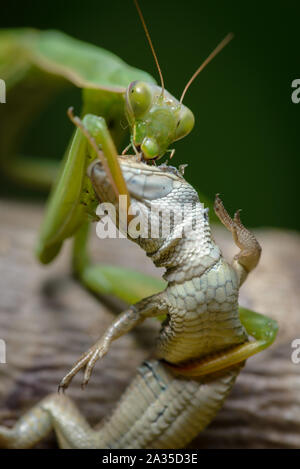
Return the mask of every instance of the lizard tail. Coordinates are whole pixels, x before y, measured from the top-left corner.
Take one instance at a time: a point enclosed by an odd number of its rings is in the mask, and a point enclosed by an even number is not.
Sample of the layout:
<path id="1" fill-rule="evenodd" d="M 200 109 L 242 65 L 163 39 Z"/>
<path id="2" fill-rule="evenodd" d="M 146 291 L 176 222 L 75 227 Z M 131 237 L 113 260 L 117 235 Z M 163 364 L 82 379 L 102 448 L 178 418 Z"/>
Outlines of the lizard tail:
<path id="1" fill-rule="evenodd" d="M 231 389 L 240 370 L 240 366 L 219 374 L 204 378 L 190 379 L 174 375 L 161 361 L 153 360 L 144 363 L 138 370 L 138 374 L 124 394 L 110 419 L 105 423 L 100 431 L 110 448 L 126 448 L 169 449 L 184 448 L 203 429 L 208 425 L 218 412 Z M 109 434 L 109 441 L 105 438 Z"/>
<path id="2" fill-rule="evenodd" d="M 208 425 L 218 412 L 231 389 L 240 370 L 239 366 L 209 377 L 195 378 L 186 378 L 182 376 L 176 376 L 162 361 L 153 360 L 144 362 L 138 370 L 137 375 L 125 392 L 110 418 L 106 419 L 99 430 L 92 429 L 83 417 L 71 399 L 62 394 L 54 394 L 47 397 L 20 419 L 11 430 L 0 425 L 0 447 L 17 448 L 26 448 L 33 447 L 53 429 L 57 434 L 60 446 L 64 448 L 82 448 L 98 449 L 102 448 L 137 449 L 171 449 L 184 448 L 203 429 Z"/>

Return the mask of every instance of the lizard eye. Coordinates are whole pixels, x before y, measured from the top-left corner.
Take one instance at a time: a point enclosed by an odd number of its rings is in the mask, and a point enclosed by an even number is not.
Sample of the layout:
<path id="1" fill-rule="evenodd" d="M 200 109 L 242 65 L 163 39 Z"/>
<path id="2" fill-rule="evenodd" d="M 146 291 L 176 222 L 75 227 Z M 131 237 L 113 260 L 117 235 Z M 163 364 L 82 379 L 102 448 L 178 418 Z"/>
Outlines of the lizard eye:
<path id="1" fill-rule="evenodd" d="M 126 94 L 126 98 L 127 106 L 131 111 L 135 117 L 139 117 L 143 115 L 149 108 L 152 102 L 152 94 L 150 86 L 147 83 L 139 81 L 134 81 L 128 86 Z"/>
<path id="2" fill-rule="evenodd" d="M 178 140 L 182 138 L 188 134 L 193 129 L 195 120 L 193 114 L 187 107 L 183 107 L 183 108 L 180 112 L 179 118 L 175 134 L 175 140 Z"/>

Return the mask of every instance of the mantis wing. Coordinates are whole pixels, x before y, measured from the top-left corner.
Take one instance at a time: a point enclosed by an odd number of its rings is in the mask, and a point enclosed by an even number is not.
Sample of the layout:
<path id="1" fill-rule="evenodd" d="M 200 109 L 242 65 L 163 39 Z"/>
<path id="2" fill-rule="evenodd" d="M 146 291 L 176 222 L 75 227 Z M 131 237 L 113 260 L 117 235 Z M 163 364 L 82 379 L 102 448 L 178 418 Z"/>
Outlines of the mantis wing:
<path id="1" fill-rule="evenodd" d="M 83 103 L 82 116 L 88 113 L 104 117 L 110 129 L 113 140 L 118 144 L 124 135 L 124 131 L 121 126 L 121 121 L 124 115 L 124 94 L 129 82 L 136 80 L 155 82 L 149 75 L 128 65 L 112 53 L 70 37 L 58 31 L 39 31 L 31 29 L 14 29 L 0 31 L 0 74 L 6 82 L 8 96 L 6 105 L 1 108 L 0 150 L 2 166 L 10 175 L 31 185 L 35 184 L 39 186 L 52 179 L 55 172 L 52 163 L 37 163 L 28 158 L 22 160 L 17 159 L 12 162 L 11 155 L 17 152 L 17 147 L 28 121 L 58 92 L 65 87 L 74 86 L 82 89 L 82 99 Z M 64 239 L 73 235 L 86 217 L 84 205 L 89 205 L 94 201 L 89 198 L 91 190 L 85 174 L 89 153 L 86 142 L 77 132 L 69 146 L 61 167 L 59 178 L 52 190 L 45 219 L 42 227 L 38 250 L 38 256 L 43 263 L 50 262 L 58 252 Z"/>
<path id="2" fill-rule="evenodd" d="M 0 77 L 5 81 L 7 97 L 5 106 L 0 106 L 0 171 L 16 182 L 42 189 L 49 188 L 57 174 L 57 165 L 52 160 L 16 157 L 23 137 L 33 118 L 61 91 L 74 86 L 82 90 L 82 99 L 83 105 L 82 114 L 91 113 L 104 116 L 108 123 L 114 140 L 118 145 L 125 133 L 120 124 L 123 116 L 124 92 L 127 85 L 135 79 L 154 82 L 153 78 L 146 73 L 130 66 L 113 54 L 105 50 L 70 37 L 60 31 L 42 31 L 26 28 L 4 30 L 0 30 Z"/>

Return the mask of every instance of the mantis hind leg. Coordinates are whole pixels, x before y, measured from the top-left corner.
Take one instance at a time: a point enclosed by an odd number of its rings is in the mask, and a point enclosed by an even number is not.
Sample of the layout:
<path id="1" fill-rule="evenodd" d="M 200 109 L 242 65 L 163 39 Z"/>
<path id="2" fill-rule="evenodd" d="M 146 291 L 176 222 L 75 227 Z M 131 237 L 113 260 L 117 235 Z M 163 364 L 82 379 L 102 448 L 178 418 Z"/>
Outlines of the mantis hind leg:
<path id="1" fill-rule="evenodd" d="M 53 429 L 58 437 L 59 445 L 64 448 L 95 448 L 96 443 L 95 438 L 95 432 L 89 425 L 80 413 L 74 403 L 65 395 L 56 393 L 48 396 L 19 419 L 13 428 L 8 428 L 0 425 L 0 448 L 8 448 L 23 449 L 32 448 L 49 435 Z"/>

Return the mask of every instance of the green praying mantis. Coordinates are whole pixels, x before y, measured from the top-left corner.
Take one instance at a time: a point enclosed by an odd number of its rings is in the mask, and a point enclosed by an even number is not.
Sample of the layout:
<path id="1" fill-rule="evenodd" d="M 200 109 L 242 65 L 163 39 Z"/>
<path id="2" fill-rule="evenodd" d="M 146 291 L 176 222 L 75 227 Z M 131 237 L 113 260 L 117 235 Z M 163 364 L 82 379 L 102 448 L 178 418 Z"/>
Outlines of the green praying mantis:
<path id="1" fill-rule="evenodd" d="M 119 193 L 127 193 L 116 158 L 117 150 L 124 138 L 124 120 L 127 116 L 131 131 L 131 146 L 136 150 L 140 146 L 144 156 L 149 160 L 163 156 L 171 143 L 187 134 L 193 128 L 194 120 L 192 112 L 165 90 L 161 72 L 162 88 L 157 87 L 153 78 L 146 73 L 129 66 L 111 53 L 71 38 L 59 31 L 3 30 L 0 34 L 0 76 L 5 80 L 8 98 L 6 105 L 0 108 L 0 161 L 1 171 L 16 183 L 20 182 L 31 187 L 46 187 L 53 185 L 40 235 L 36 253 L 42 263 L 47 264 L 56 257 L 65 239 L 74 237 L 73 264 L 74 272 L 87 287 L 95 293 L 111 293 L 130 303 L 165 287 L 165 282 L 130 271 L 106 266 L 95 266 L 89 261 L 86 251 L 89 220 L 95 220 L 96 199 L 86 172 L 87 167 L 96 157 L 97 150 L 93 151 L 80 130 L 76 130 L 63 159 L 59 177 L 55 162 L 44 158 L 40 160 L 18 156 L 18 146 L 31 119 L 62 89 L 74 85 L 82 89 L 83 108 L 81 115 L 84 121 L 83 125 L 93 136 L 109 153 L 107 160 L 111 166 L 108 173 L 115 188 Z M 227 37 L 203 65 L 201 69 L 212 59 L 231 37 Z M 156 110 L 152 105 L 148 116 L 143 113 L 153 98 L 157 99 Z M 180 113 L 180 125 L 176 124 Z M 147 122 L 147 129 L 141 117 Z M 181 98 L 188 88 L 189 82 Z"/>
<path id="2" fill-rule="evenodd" d="M 182 102 L 189 86 L 203 69 L 232 38 L 231 33 L 219 44 L 196 71 L 186 85 L 179 100 L 173 97 L 165 88 L 163 78 L 153 46 L 139 6 L 135 2 L 160 75 L 160 86 L 146 73 L 131 67 L 109 52 L 81 42 L 55 31 L 17 30 L 5 30 L 0 33 L 0 77 L 5 80 L 7 91 L 7 102 L 0 110 L 1 114 L 0 145 L 2 171 L 15 180 L 38 186 L 49 184 L 57 174 L 52 162 L 43 161 L 39 163 L 29 158 L 13 157 L 17 152 L 17 144 L 26 128 L 26 123 L 59 91 L 65 87 L 76 86 L 82 90 L 83 107 L 80 118 L 74 116 L 72 109 L 67 112 L 76 128 L 67 149 L 47 203 L 45 216 L 40 232 L 36 254 L 41 263 L 48 264 L 58 255 L 65 240 L 73 237 L 73 254 L 72 263 L 74 274 L 91 292 L 98 294 L 112 294 L 129 303 L 133 303 L 163 290 L 166 285 L 165 281 L 125 269 L 104 265 L 94 265 L 88 254 L 89 224 L 97 219 L 95 212 L 98 202 L 86 169 L 99 157 L 116 196 L 127 195 L 127 211 L 131 200 L 118 162 L 117 151 L 125 133 L 121 123 L 126 118 L 130 131 L 130 138 L 123 155 L 132 148 L 137 157 L 150 164 L 170 151 L 170 158 L 174 155 L 173 143 L 190 133 L 194 125 L 194 115 Z M 276 326 L 268 320 L 273 330 L 256 334 L 256 339 L 261 341 L 261 350 L 272 343 L 276 335 Z M 206 363 L 202 368 L 207 373 L 228 367 L 228 360 L 210 365 Z M 249 350 L 239 357 L 230 364 L 245 360 L 253 352 Z M 247 316 L 241 311 L 241 317 L 247 330 Z"/>

